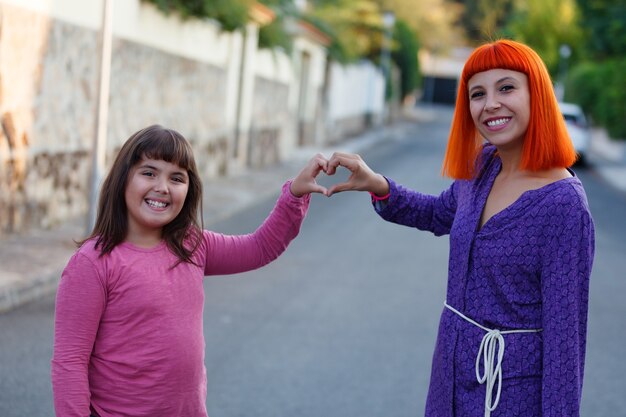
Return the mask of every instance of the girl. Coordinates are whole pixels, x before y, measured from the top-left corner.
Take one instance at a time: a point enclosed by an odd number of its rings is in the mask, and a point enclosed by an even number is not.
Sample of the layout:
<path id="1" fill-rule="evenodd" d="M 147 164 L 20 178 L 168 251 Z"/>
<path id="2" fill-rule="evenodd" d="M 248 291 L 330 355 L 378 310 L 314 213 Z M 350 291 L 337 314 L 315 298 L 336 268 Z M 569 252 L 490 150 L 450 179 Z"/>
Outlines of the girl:
<path id="1" fill-rule="evenodd" d="M 457 180 L 439 196 L 426 195 L 407 189 L 372 171 L 358 155 L 335 153 L 329 161 L 328 175 L 341 165 L 352 171 L 348 181 L 329 188 L 329 194 L 349 190 L 370 191 L 376 211 L 383 219 L 441 235 L 450 234 L 448 287 L 435 348 L 425 416 L 579 416 L 585 353 L 589 282 L 594 252 L 594 228 L 583 186 L 569 166 L 574 163 L 576 156 L 558 107 L 547 70 L 538 55 L 525 45 L 510 40 L 500 40 L 480 47 L 471 54 L 463 69 L 442 172 Z"/>
<path id="2" fill-rule="evenodd" d="M 307 211 L 311 192 L 326 193 L 326 189 L 315 183 L 316 176 L 326 169 L 326 159 L 317 154 L 293 181 L 287 181 L 271 214 L 253 234 L 238 236 L 226 236 L 201 229 L 202 187 L 190 145 L 178 132 L 158 126 L 150 126 L 133 134 L 122 147 L 101 189 L 97 220 L 93 231 L 70 260 L 62 275 L 56 300 L 54 350 L 52 361 L 52 382 L 57 416 L 169 416 L 206 416 L 206 383 L 202 319 L 203 303 L 203 277 L 207 275 L 231 274 L 259 268 L 277 258 L 297 234 Z"/>

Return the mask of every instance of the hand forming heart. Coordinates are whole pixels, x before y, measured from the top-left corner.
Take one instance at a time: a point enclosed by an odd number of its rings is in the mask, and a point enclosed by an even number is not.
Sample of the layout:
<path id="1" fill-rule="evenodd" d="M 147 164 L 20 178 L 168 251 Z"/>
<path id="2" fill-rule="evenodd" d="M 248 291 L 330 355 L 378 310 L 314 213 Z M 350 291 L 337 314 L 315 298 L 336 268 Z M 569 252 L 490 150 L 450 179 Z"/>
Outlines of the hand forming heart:
<path id="1" fill-rule="evenodd" d="M 382 175 L 378 174 L 371 170 L 359 155 L 347 153 L 335 152 L 330 159 L 326 159 L 323 155 L 318 153 L 311 159 L 294 180 L 291 185 L 291 192 L 296 196 L 301 196 L 313 192 L 323 194 L 329 197 L 336 193 L 344 191 L 368 191 L 378 195 L 386 195 L 389 191 L 389 186 L 387 181 Z M 335 174 L 339 165 L 351 171 L 348 180 L 333 185 L 328 189 L 316 183 L 316 178 L 322 171 L 331 176 Z"/>

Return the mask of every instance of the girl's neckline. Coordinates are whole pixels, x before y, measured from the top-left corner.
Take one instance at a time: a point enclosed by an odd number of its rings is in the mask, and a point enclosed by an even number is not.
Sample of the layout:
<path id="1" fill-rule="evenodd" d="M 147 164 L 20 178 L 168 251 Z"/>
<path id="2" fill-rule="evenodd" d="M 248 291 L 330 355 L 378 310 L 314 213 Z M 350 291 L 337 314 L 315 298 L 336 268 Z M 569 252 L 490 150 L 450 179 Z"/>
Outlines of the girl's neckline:
<path id="1" fill-rule="evenodd" d="M 136 251 L 141 252 L 147 253 L 154 252 L 161 250 L 166 244 L 164 240 L 160 240 L 157 244 L 151 247 L 147 247 L 139 246 L 135 244 L 128 241 L 125 241 L 120 244 L 120 246 Z"/>

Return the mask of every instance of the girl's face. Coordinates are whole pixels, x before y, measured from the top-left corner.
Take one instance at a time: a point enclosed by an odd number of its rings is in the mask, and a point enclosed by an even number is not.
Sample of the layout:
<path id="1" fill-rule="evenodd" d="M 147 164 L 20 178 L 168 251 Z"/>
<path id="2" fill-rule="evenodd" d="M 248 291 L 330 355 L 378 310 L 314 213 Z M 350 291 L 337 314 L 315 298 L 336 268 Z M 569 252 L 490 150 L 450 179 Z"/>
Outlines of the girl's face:
<path id="1" fill-rule="evenodd" d="M 142 158 L 130 171 L 125 192 L 125 197 L 128 219 L 128 234 L 126 240 L 131 241 L 144 241 L 148 239 L 161 239 L 161 229 L 177 217 L 184 205 L 189 186 L 189 179 L 187 171 L 175 164 L 160 160 Z"/>
<path id="2" fill-rule="evenodd" d="M 503 149 L 510 148 L 521 148 L 530 120 L 530 98 L 527 75 L 520 72 L 502 69 L 494 69 L 475 74 L 468 82 L 468 91 L 470 103 L 470 112 L 475 125 L 481 135 L 491 143 Z"/>

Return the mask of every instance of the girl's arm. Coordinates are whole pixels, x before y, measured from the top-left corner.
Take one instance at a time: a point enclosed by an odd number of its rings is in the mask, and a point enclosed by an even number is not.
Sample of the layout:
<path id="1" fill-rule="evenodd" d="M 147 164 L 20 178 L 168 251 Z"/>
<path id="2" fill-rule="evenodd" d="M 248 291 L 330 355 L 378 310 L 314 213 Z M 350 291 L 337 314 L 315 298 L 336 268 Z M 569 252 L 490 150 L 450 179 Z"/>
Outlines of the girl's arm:
<path id="1" fill-rule="evenodd" d="M 243 235 L 226 235 L 204 230 L 203 235 L 203 241 L 199 249 L 205 253 L 205 275 L 217 275 L 238 273 L 256 269 L 265 265 L 276 259 L 286 249 L 288 245 L 299 233 L 300 227 L 308 209 L 310 198 L 309 194 L 299 197 L 294 196 L 291 192 L 292 181 L 288 181 L 282 186 L 282 191 L 275 206 L 269 215 L 261 225 L 254 233 Z"/>
<path id="2" fill-rule="evenodd" d="M 284 252 L 288 245 L 297 235 L 308 208 L 310 200 L 310 193 L 318 193 L 327 194 L 327 189 L 316 183 L 316 177 L 323 171 L 327 171 L 327 161 L 321 154 L 317 154 L 309 161 L 293 181 L 286 182 L 282 189 L 281 194 L 273 210 L 259 228 L 253 233 L 245 235 L 230 236 L 207 231 L 203 232 L 203 243 L 200 249 L 205 254 L 205 275 L 229 274 L 253 270 L 265 265 L 275 259 Z"/>
<path id="3" fill-rule="evenodd" d="M 543 305 L 542 318 L 543 355 L 542 408 L 544 417 L 561 416 L 575 417 L 579 415 L 584 366 L 587 324 L 589 281 L 594 253 L 594 226 L 588 211 L 569 204 L 565 201 L 560 201 L 561 208 L 553 210 L 559 213 L 550 217 L 550 225 L 546 226 L 547 236 L 546 249 L 541 276 Z"/>
<path id="4" fill-rule="evenodd" d="M 88 368 L 100 318 L 105 307 L 105 290 L 97 270 L 90 260 L 78 252 L 71 258 L 62 275 L 56 296 L 54 342 L 54 349 L 51 364 L 51 372 L 53 392 L 56 415 L 67 417 L 77 416 L 84 417 L 90 415 L 90 394 L 88 378 Z"/>

